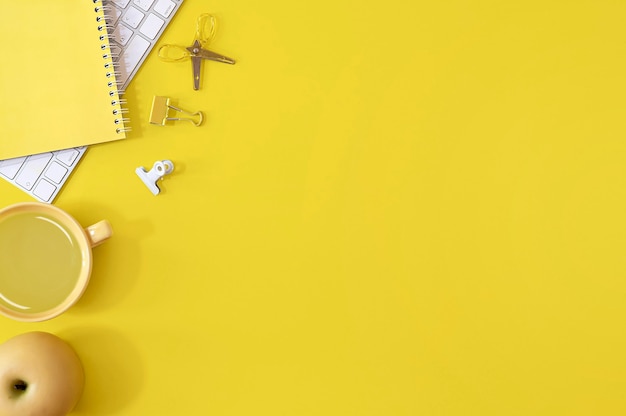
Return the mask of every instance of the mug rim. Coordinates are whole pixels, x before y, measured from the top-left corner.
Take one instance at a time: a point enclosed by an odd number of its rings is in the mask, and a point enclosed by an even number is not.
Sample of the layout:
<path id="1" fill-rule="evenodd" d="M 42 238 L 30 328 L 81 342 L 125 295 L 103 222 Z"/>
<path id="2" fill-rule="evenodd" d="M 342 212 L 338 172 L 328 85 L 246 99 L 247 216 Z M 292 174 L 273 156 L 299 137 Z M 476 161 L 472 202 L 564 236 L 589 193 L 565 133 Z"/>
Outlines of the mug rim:
<path id="1" fill-rule="evenodd" d="M 92 249 L 89 237 L 81 224 L 72 216 L 62 209 L 56 206 L 39 202 L 20 202 L 0 209 L 0 222 L 5 217 L 13 214 L 31 212 L 46 214 L 50 215 L 57 223 L 61 225 L 75 237 L 79 245 L 82 258 L 82 263 L 79 275 L 73 288 L 61 302 L 55 306 L 47 310 L 34 313 L 22 312 L 7 307 L 0 301 L 0 314 L 19 321 L 28 322 L 36 322 L 48 320 L 58 316 L 67 310 L 79 300 L 85 291 L 90 279 L 92 268 Z"/>

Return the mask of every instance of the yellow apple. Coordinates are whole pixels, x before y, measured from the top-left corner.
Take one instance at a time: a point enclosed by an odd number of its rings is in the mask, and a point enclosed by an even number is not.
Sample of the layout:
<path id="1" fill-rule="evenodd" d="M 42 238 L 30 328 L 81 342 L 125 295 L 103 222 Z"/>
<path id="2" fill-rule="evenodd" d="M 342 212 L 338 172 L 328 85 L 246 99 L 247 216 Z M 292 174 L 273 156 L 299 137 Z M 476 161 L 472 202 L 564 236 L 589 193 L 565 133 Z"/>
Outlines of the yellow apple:
<path id="1" fill-rule="evenodd" d="M 14 337 L 0 345 L 0 416 L 64 416 L 74 408 L 82 393 L 84 382 L 84 372 L 80 359 L 71 346 L 55 335 L 44 332 L 29 332 Z"/>

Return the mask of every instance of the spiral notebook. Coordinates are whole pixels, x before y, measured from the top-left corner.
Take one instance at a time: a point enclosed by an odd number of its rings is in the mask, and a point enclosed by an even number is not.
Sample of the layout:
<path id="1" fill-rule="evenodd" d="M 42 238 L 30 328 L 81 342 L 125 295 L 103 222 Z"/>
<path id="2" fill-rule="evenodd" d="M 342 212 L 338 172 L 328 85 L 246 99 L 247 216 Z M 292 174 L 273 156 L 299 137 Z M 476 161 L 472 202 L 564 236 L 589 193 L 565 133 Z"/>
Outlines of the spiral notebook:
<path id="1" fill-rule="evenodd" d="M 0 15 L 0 55 L 2 59 L 0 66 L 0 90 L 3 96 L 0 106 L 0 121 L 3 134 L 0 140 L 0 160 L 61 149 L 116 140 L 125 138 L 125 123 L 108 41 L 103 8 L 101 0 L 21 0 L 6 2 Z"/>

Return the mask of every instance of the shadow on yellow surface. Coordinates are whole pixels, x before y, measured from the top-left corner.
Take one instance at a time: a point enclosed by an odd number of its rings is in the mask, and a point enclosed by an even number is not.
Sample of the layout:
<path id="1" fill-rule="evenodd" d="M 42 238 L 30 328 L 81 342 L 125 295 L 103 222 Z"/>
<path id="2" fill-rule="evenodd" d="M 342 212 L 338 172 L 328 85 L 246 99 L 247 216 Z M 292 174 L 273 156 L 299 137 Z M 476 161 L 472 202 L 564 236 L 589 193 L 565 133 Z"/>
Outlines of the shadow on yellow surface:
<path id="1" fill-rule="evenodd" d="M 117 414 L 140 396 L 144 387 L 145 369 L 143 360 L 134 344 L 119 331 L 112 327 L 94 325 L 87 327 L 77 327 L 61 331 L 57 334 L 72 345 L 80 357 L 86 370 L 85 388 L 83 396 L 72 414 L 101 416 Z"/>

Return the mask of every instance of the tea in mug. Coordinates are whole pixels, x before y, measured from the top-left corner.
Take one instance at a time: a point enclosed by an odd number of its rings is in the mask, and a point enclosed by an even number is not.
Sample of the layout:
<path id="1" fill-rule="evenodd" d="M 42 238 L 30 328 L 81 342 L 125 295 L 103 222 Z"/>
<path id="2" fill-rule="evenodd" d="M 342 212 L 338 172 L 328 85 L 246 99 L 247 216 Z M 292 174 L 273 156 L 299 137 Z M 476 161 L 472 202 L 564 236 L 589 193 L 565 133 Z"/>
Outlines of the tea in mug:
<path id="1" fill-rule="evenodd" d="M 52 218 L 35 212 L 18 212 L 0 219 L 0 303 L 6 307 L 20 312 L 37 313 L 51 309 L 61 304 L 74 289 L 81 271 L 83 260 L 81 248 L 73 234 Z"/>

